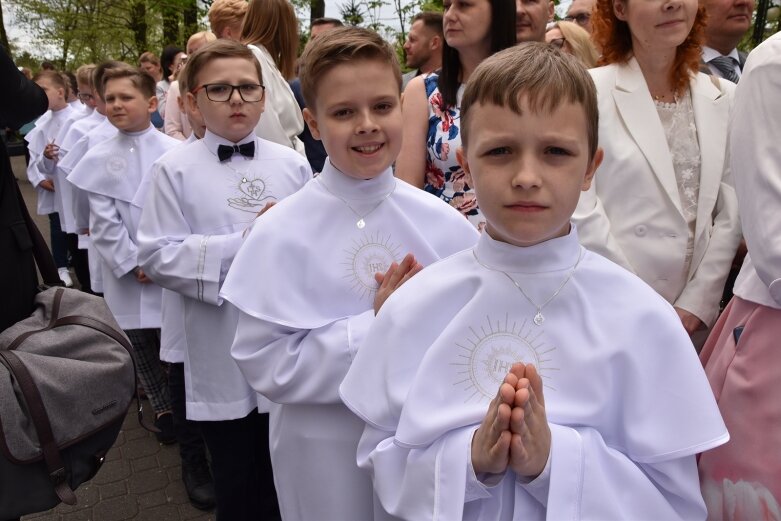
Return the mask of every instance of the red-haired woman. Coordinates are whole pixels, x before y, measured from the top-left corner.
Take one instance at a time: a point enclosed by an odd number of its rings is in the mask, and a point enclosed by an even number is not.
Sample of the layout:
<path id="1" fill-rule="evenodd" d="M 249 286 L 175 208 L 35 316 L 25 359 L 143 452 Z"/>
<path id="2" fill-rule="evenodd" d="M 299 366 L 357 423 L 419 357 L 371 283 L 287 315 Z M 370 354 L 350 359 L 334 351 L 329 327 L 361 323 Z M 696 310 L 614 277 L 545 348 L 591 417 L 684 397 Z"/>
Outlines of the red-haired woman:
<path id="1" fill-rule="evenodd" d="M 589 191 L 583 193 L 574 217 L 582 244 L 637 274 L 674 306 L 688 333 L 712 326 L 717 316 L 720 298 L 740 237 L 736 196 L 731 183 L 726 146 L 729 116 L 735 84 L 698 73 L 706 10 L 695 0 L 598 0 L 592 19 L 595 41 L 603 52 L 599 67 L 590 71 L 597 87 L 600 114 L 599 141 L 604 150 L 604 160 Z"/>

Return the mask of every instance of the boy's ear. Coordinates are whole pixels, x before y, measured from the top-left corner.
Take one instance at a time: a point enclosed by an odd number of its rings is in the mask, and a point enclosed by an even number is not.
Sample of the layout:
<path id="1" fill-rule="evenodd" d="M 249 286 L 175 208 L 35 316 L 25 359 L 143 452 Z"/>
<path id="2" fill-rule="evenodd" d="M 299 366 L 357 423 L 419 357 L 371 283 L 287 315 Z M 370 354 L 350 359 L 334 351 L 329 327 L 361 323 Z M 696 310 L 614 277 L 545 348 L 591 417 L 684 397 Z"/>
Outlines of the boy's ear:
<path id="1" fill-rule="evenodd" d="M 613 5 L 613 11 L 616 17 L 620 20 L 626 22 L 626 2 L 623 0 L 614 0 Z"/>
<path id="2" fill-rule="evenodd" d="M 456 150 L 456 157 L 457 161 L 466 174 L 472 175 L 471 174 L 468 161 L 466 157 L 466 154 L 463 147 L 459 146 Z"/>
<path id="3" fill-rule="evenodd" d="M 200 114 L 200 112 L 195 95 L 192 92 L 188 91 L 185 97 L 184 103 L 190 111 Z"/>
<path id="4" fill-rule="evenodd" d="M 158 100 L 156 96 L 152 96 L 148 101 L 148 110 L 149 114 L 154 113 L 158 106 Z"/>
<path id="5" fill-rule="evenodd" d="M 308 108 L 304 108 L 302 113 L 306 123 L 308 126 L 312 135 L 315 139 L 320 140 L 321 138 L 319 130 L 318 124 L 315 113 Z"/>
<path id="6" fill-rule="evenodd" d="M 588 166 L 588 169 L 584 178 L 581 190 L 585 192 L 589 189 L 593 181 L 594 176 L 604 157 L 604 152 L 602 148 L 597 148 L 594 156 Z"/>

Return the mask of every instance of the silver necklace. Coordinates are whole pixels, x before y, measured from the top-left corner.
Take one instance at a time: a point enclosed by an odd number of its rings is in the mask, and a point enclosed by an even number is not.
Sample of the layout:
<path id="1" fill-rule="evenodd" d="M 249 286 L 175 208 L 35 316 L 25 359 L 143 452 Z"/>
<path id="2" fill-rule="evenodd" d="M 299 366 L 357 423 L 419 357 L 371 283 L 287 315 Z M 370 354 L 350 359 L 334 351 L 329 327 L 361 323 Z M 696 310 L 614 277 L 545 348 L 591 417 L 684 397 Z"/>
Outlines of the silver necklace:
<path id="1" fill-rule="evenodd" d="M 557 296 L 572 277 L 582 258 L 583 249 L 581 249 L 577 260 L 567 276 L 553 294 L 540 305 L 536 304 L 526 293 L 520 285 L 505 271 L 489 267 L 480 261 L 474 249 L 473 248 L 472 252 L 477 262 L 483 267 L 491 271 L 499 272 L 505 275 L 515 286 L 532 306 L 536 309 L 536 313 L 533 318 L 534 325 L 541 326 L 545 322 L 545 318 L 541 310 Z"/>
<path id="2" fill-rule="evenodd" d="M 355 226 L 359 229 L 363 229 L 366 225 L 365 218 L 376 210 L 394 193 L 396 186 L 395 179 L 393 187 L 372 209 L 362 215 L 358 212 L 343 198 L 333 192 L 326 184 L 321 176 L 316 179 L 330 194 L 338 199 L 348 207 L 358 219 Z"/>

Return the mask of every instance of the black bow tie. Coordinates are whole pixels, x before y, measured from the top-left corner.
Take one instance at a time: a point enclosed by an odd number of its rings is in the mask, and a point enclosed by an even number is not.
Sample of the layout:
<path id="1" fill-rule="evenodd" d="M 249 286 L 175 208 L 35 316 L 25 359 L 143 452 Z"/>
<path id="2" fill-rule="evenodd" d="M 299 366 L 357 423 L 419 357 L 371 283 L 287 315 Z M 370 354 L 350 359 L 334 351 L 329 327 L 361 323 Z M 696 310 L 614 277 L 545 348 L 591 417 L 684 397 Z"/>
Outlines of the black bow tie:
<path id="1" fill-rule="evenodd" d="M 217 150 L 217 154 L 220 162 L 224 162 L 225 160 L 230 159 L 233 155 L 237 153 L 249 158 L 254 158 L 255 145 L 254 140 L 240 145 L 232 145 L 232 146 L 220 144 Z"/>

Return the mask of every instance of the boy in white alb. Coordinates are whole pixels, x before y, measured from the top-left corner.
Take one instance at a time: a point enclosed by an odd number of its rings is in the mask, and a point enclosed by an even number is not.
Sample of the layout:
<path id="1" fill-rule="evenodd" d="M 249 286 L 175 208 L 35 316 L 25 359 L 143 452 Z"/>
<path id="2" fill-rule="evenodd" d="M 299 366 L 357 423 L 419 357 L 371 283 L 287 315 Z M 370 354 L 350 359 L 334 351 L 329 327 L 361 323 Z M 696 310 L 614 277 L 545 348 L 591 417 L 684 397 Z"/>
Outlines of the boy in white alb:
<path id="1" fill-rule="evenodd" d="M 27 173 L 30 182 L 37 190 L 37 214 L 48 216 L 50 224 L 50 235 L 52 252 L 60 277 L 67 286 L 71 286 L 72 282 L 68 269 L 66 236 L 61 229 L 56 200 L 55 185 L 53 178 L 57 162 L 59 146 L 57 139 L 61 129 L 67 125 L 77 112 L 66 100 L 68 88 L 62 75 L 54 71 L 42 71 L 34 77 L 34 81 L 45 91 L 49 102 L 49 111 L 37 120 L 34 128 L 25 137 L 30 155 Z"/>
<path id="2" fill-rule="evenodd" d="M 257 62 L 246 46 L 223 39 L 206 45 L 190 56 L 186 67 L 187 103 L 201 114 L 207 129 L 203 139 L 177 148 L 159 163 L 152 179 L 139 230 L 142 266 L 157 283 L 184 296 L 186 335 L 185 371 L 187 418 L 199 421 L 212 461 L 218 520 L 238 521 L 279 518 L 268 451 L 268 414 L 258 414 L 259 405 L 267 412 L 268 402 L 259 403 L 259 397 L 245 381 L 229 354 L 236 328 L 238 310 L 219 296 L 219 291 L 248 227 L 267 203 L 281 199 L 299 190 L 312 176 L 305 158 L 290 149 L 255 137 L 253 130 L 264 108 L 263 79 Z M 244 283 L 265 292 L 263 276 L 255 274 Z"/>
<path id="3" fill-rule="evenodd" d="M 367 423 L 358 450 L 358 463 L 371 472 L 384 517 L 410 520 L 677 519 L 705 519 L 706 511 L 699 489 L 695 454 L 726 442 L 729 438 L 694 350 L 673 308 L 637 277 L 580 246 L 570 219 L 582 190 L 587 190 L 603 154 L 597 147 L 597 111 L 595 87 L 586 70 L 574 58 L 544 44 L 532 43 L 499 52 L 476 67 L 465 89 L 461 111 L 463 148 L 456 154 L 473 183 L 488 225 L 478 244 L 423 271 L 388 299 L 339 389 L 343 401 Z"/>
<path id="4" fill-rule="evenodd" d="M 161 316 L 161 288 L 152 282 L 139 266 L 137 232 L 141 209 L 132 204 L 143 177 L 159 157 L 178 144 L 176 140 L 156 131 L 149 120 L 156 107 L 154 79 L 145 72 L 134 68 L 117 67 L 103 73 L 103 92 L 108 120 L 120 132 L 90 149 L 66 179 L 87 194 L 90 209 L 89 224 L 90 237 L 103 262 L 103 286 L 106 303 L 134 346 L 134 354 L 140 380 L 156 414 L 155 424 L 160 430 L 156 437 L 163 443 L 175 442 L 169 392 L 159 359 Z"/>
<path id="5" fill-rule="evenodd" d="M 282 516 L 286 520 L 368 520 L 373 516 L 373 495 L 369 479 L 355 464 L 355 454 L 363 423 L 344 407 L 336 392 L 356 353 L 363 349 L 365 333 L 388 294 L 426 265 L 475 244 L 478 234 L 460 214 L 441 201 L 394 178 L 391 167 L 399 151 L 401 137 L 400 72 L 394 52 L 377 33 L 359 28 L 337 29 L 311 43 L 304 54 L 301 82 L 308 108 L 304 114 L 314 137 L 322 140 L 329 157 L 321 174 L 296 194 L 276 205 L 256 223 L 231 267 L 221 295 L 241 310 L 236 337 L 230 352 L 249 383 L 257 391 L 279 405 L 271 411 L 271 450 Z"/>

